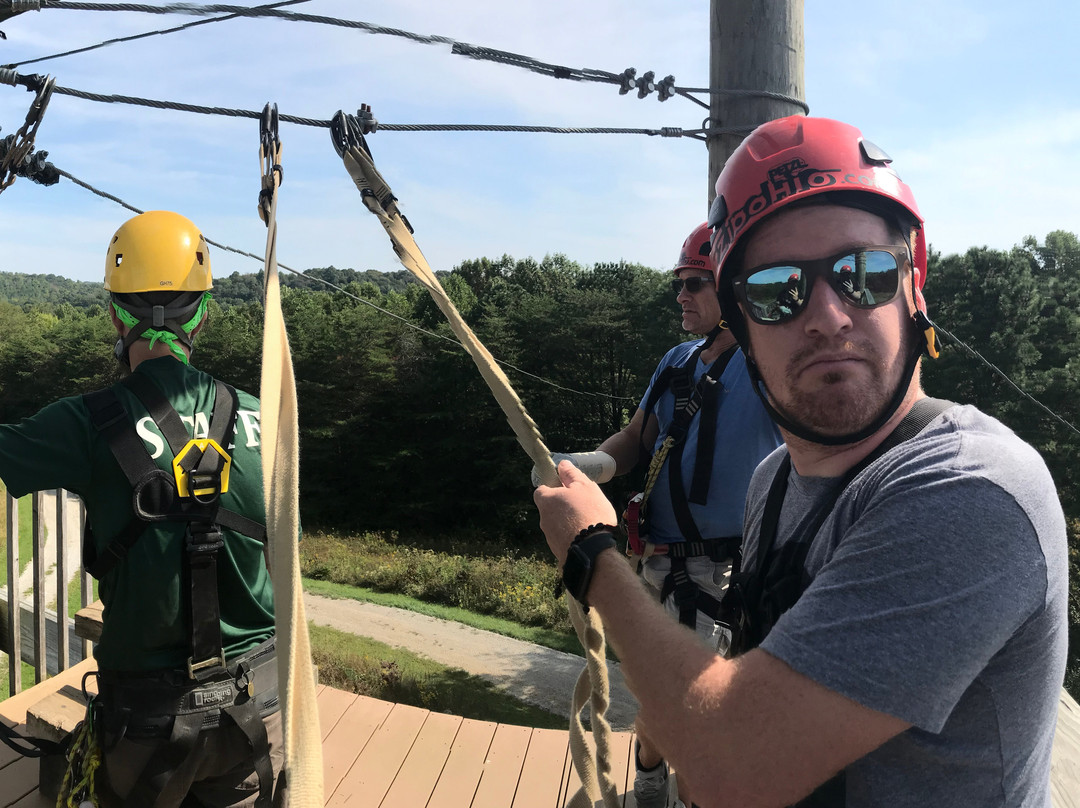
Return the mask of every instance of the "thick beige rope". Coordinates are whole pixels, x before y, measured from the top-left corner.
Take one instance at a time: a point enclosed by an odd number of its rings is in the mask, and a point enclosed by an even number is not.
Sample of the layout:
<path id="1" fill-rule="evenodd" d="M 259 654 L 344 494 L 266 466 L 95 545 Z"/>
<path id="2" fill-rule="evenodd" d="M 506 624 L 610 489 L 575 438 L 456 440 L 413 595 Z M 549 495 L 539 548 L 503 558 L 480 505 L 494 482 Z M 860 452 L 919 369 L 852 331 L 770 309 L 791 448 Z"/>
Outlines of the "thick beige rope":
<path id="1" fill-rule="evenodd" d="M 263 481 L 274 593 L 279 682 L 286 683 L 281 691 L 286 775 L 292 808 L 323 808 L 323 771 L 321 738 L 307 622 L 303 604 L 298 551 L 299 526 L 298 481 L 298 427 L 296 389 L 289 344 L 280 302 L 280 289 L 276 255 L 276 219 L 277 191 L 281 176 L 280 169 L 281 145 L 275 133 L 271 154 L 264 143 L 259 156 L 268 167 L 264 174 L 260 213 L 268 227 L 265 263 L 265 311 L 260 392 Z"/>
<path id="2" fill-rule="evenodd" d="M 458 338 L 466 348 L 504 413 L 519 442 L 536 466 L 544 485 L 560 485 L 557 472 L 537 427 L 494 358 L 463 319 L 430 268 L 412 235 L 411 229 L 398 210 L 396 200 L 388 185 L 376 169 L 361 135 L 357 134 L 358 143 L 335 142 L 346 168 L 361 194 L 364 204 L 378 219 L 390 237 L 394 249 L 402 263 L 426 287 Z M 586 651 L 587 663 L 579 678 L 573 694 L 570 745 L 573 762 L 583 784 L 567 805 L 571 808 L 591 807 L 601 798 L 607 808 L 619 807 L 618 790 L 611 776 L 611 728 L 604 715 L 609 702 L 609 695 L 603 627 L 595 612 L 583 614 L 580 604 L 567 594 L 567 602 L 573 624 Z M 590 705 L 592 732 L 596 745 L 594 762 L 580 715 L 587 700 Z M 347 117 L 339 113 L 334 123 Z"/>

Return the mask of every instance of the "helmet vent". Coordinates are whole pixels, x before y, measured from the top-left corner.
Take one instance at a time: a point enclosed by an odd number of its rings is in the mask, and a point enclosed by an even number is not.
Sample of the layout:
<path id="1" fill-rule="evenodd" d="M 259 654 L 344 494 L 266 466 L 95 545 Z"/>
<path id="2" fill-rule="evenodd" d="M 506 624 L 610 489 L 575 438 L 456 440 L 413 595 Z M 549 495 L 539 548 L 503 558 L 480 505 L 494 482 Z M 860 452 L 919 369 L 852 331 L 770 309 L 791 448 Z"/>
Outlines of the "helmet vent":
<path id="1" fill-rule="evenodd" d="M 727 205 L 723 195 L 719 193 L 714 199 L 710 207 L 707 224 L 711 228 L 716 229 L 727 217 Z"/>
<path id="2" fill-rule="evenodd" d="M 204 262 L 204 255 L 202 251 L 196 251 L 196 258 L 199 265 L 202 266 Z"/>
<path id="3" fill-rule="evenodd" d="M 123 260 L 123 253 L 116 253 L 115 258 L 115 266 L 118 267 L 120 266 Z"/>
<path id="4" fill-rule="evenodd" d="M 893 161 L 882 149 L 871 142 L 864 139 L 859 142 L 860 149 L 865 159 L 872 164 L 883 165 L 887 165 Z"/>

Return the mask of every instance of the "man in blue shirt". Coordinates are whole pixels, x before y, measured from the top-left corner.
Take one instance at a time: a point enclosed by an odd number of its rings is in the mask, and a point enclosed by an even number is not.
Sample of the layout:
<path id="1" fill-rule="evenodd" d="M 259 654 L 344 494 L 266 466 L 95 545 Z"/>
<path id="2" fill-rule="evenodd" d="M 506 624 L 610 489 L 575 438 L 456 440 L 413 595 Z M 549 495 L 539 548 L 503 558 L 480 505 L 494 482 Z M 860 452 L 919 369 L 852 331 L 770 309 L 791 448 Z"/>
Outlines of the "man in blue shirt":
<path id="1" fill-rule="evenodd" d="M 757 464 L 781 443 L 781 437 L 753 390 L 743 355 L 730 331 L 722 324 L 710 250 L 710 229 L 702 223 L 686 239 L 674 269 L 672 285 L 682 310 L 682 329 L 705 337 L 676 345 L 663 356 L 631 421 L 624 429 L 605 440 L 594 452 L 553 455 L 556 463 L 567 458 L 599 483 L 630 472 L 642 462 L 650 465 L 644 492 L 633 499 L 626 514 L 631 543 L 628 551 L 640 557 L 636 566 L 647 589 L 678 620 L 694 630 L 716 652 L 725 653 L 730 634 L 715 618 L 740 547 L 746 491 Z M 661 808 L 667 805 L 668 769 L 661 753 L 639 724 L 635 792 L 638 808 Z M 680 783 L 680 797 L 689 806 L 686 786 Z"/>

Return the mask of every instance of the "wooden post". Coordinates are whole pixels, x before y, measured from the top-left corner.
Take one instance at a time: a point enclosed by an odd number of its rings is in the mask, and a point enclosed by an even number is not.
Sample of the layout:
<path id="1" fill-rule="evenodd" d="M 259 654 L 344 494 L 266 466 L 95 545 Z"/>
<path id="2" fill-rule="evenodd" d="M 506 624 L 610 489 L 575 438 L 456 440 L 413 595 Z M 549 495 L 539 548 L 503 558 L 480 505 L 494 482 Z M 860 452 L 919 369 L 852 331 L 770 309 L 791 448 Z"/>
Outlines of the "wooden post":
<path id="1" fill-rule="evenodd" d="M 84 608 L 89 605 L 94 601 L 93 592 L 93 577 L 81 566 L 81 607 Z M 84 535 L 86 514 L 84 502 L 80 499 L 78 505 L 78 510 L 79 516 L 78 521 L 80 532 L 80 536 Z M 82 654 L 84 659 L 90 658 L 92 650 L 92 644 L 90 640 L 84 638 L 82 641 Z"/>
<path id="2" fill-rule="evenodd" d="M 9 695 L 14 695 L 22 691 L 21 674 L 22 670 L 21 655 L 21 627 L 19 603 L 20 599 L 19 584 L 19 532 L 18 501 L 9 494 L 5 494 L 6 498 L 7 582 L 8 604 L 7 629 L 8 633 Z"/>
<path id="3" fill-rule="evenodd" d="M 710 103 L 710 127 L 744 127 L 749 130 L 767 121 L 806 111 L 800 105 L 787 101 L 763 97 L 720 95 L 715 90 L 753 90 L 777 93 L 800 99 L 805 98 L 803 0 L 710 0 L 710 87 L 713 91 Z M 746 133 L 709 136 L 707 142 L 709 157 L 709 176 L 708 199 L 710 205 L 715 195 L 715 181 L 727 159 L 743 139 Z"/>
<path id="4" fill-rule="evenodd" d="M 67 542 L 66 522 L 67 504 L 67 492 L 61 489 L 56 489 L 56 527 L 55 536 L 57 544 L 57 570 L 56 579 L 57 601 L 56 609 L 57 617 L 57 672 L 67 669 L 70 665 L 70 652 L 68 640 L 68 598 L 67 585 L 71 565 L 66 546 Z"/>
<path id="5" fill-rule="evenodd" d="M 32 518 L 33 548 L 32 552 L 34 621 L 33 631 L 35 650 L 35 682 L 39 683 L 48 677 L 47 664 L 46 625 L 46 594 L 44 590 L 45 568 L 45 556 L 44 491 L 35 491 L 32 496 Z"/>

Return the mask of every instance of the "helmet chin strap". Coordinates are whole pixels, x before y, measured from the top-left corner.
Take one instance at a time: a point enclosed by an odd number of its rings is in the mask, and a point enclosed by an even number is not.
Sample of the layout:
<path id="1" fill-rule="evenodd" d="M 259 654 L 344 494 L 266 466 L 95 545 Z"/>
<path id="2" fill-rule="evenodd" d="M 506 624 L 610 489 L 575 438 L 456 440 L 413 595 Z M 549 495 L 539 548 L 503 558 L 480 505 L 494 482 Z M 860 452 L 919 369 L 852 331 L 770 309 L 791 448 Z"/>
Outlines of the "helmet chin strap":
<path id="1" fill-rule="evenodd" d="M 826 435 L 800 423 L 790 416 L 782 412 L 770 402 L 766 386 L 755 361 L 747 356 L 746 363 L 751 379 L 753 388 L 770 417 L 780 428 L 802 439 L 813 443 L 830 446 L 841 446 L 857 443 L 871 436 L 885 425 L 893 416 L 899 408 L 907 394 L 918 361 L 922 352 L 921 343 L 925 344 L 919 321 L 915 316 L 911 321 L 917 332 L 903 370 L 901 379 L 893 395 L 880 414 L 868 425 L 857 431 L 841 435 Z"/>

